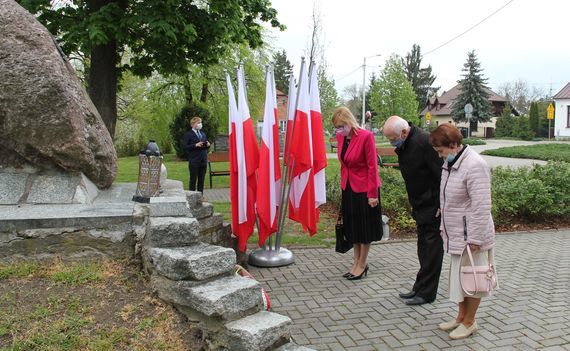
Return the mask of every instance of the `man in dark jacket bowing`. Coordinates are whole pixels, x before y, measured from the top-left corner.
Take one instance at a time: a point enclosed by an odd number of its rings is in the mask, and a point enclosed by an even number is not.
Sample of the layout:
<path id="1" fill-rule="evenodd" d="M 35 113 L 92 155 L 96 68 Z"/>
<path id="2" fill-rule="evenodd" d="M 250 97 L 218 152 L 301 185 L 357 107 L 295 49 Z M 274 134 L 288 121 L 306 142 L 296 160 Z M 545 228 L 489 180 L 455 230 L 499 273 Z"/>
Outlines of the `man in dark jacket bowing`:
<path id="1" fill-rule="evenodd" d="M 441 174 L 443 161 L 429 143 L 429 134 L 419 128 L 409 126 L 408 122 L 397 116 L 392 116 L 385 122 L 383 130 L 384 134 L 396 149 L 400 168 L 406 187 L 413 217 L 416 222 L 418 239 L 417 244 L 417 250 L 420 266 L 415 282 L 411 291 L 398 295 L 405 300 L 406 305 L 418 305 L 433 302 L 436 298 L 444 251 L 440 230 L 439 198 Z"/>
<path id="2" fill-rule="evenodd" d="M 183 136 L 183 148 L 187 156 L 189 164 L 189 173 L 190 177 L 189 184 L 189 190 L 203 192 L 204 182 L 207 166 L 208 150 L 210 145 L 205 134 L 202 130 L 202 120 L 198 117 L 193 117 L 190 121 L 191 129 L 186 132 Z"/>

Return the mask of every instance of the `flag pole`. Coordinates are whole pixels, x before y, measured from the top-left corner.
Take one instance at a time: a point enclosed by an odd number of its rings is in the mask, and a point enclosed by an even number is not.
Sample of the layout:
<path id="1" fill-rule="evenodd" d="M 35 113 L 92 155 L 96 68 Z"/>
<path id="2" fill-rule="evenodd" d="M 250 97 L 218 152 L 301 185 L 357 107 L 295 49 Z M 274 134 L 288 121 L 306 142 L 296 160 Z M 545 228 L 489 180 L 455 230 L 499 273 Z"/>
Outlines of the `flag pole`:
<path id="1" fill-rule="evenodd" d="M 288 205 L 288 200 L 290 193 L 290 181 L 291 175 L 287 174 L 290 166 L 292 171 L 295 163 L 291 164 L 290 150 L 290 142 L 289 137 L 293 135 L 295 126 L 296 113 L 299 101 L 299 87 L 304 83 L 302 74 L 305 63 L 305 59 L 303 56 L 300 69 L 300 75 L 297 87 L 297 90 L 295 106 L 295 114 L 293 118 L 293 123 L 290 135 L 286 135 L 284 162 L 284 169 L 285 177 L 284 175 L 285 183 L 284 190 L 281 195 L 279 223 L 276 238 L 276 250 L 279 251 L 281 244 L 285 215 Z M 285 161 L 287 158 L 287 167 L 285 167 Z"/>
<path id="2" fill-rule="evenodd" d="M 287 209 L 290 190 L 289 182 L 291 177 L 288 171 L 289 165 L 294 168 L 294 160 L 292 165 L 289 153 L 289 146 L 290 142 L 289 137 L 293 135 L 296 115 L 293 115 L 293 123 L 290 135 L 286 135 L 285 147 L 283 161 L 282 185 L 280 197 L 280 202 L 278 214 L 278 230 L 276 234 L 275 249 L 269 251 L 258 249 L 253 252 L 249 255 L 248 263 L 255 266 L 262 267 L 276 267 L 288 265 L 294 263 L 294 257 L 290 250 L 281 247 L 281 242 L 285 216 Z M 295 100 L 295 111 L 297 110 L 299 101 L 299 94 L 297 93 Z M 306 58 L 302 57 L 301 68 L 300 73 L 302 73 Z M 299 78 L 298 87 L 302 82 L 302 78 Z"/>
<path id="3" fill-rule="evenodd" d="M 276 247 L 272 247 L 272 234 L 268 238 L 263 248 L 259 248 L 251 252 L 248 258 L 248 264 L 259 267 L 277 267 L 289 265 L 295 262 L 292 252 L 285 248 L 280 248 L 277 236 L 276 238 Z M 281 203 L 278 212 L 278 232 L 279 230 L 280 216 L 282 215 L 283 189 L 280 194 L 281 198 Z M 272 81 L 273 87 L 275 86 L 273 72 L 270 72 L 269 77 Z M 283 176 L 281 177 L 282 183 L 282 189 L 285 182 Z M 275 95 L 275 90 L 273 90 L 272 95 Z M 274 109 L 276 106 L 274 101 L 274 103 Z M 277 123 L 277 118 L 274 122 Z M 266 72 L 266 79 L 267 77 L 267 70 Z"/>

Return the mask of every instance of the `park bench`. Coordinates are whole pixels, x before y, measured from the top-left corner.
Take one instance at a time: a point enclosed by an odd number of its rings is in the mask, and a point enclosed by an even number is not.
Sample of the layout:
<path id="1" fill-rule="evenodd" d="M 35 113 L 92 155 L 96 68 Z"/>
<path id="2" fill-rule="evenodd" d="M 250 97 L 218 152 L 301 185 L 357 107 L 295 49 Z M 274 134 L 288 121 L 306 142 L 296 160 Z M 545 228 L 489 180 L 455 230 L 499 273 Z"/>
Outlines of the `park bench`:
<path id="1" fill-rule="evenodd" d="M 393 156 L 397 157 L 397 155 L 395 151 L 395 148 L 391 147 L 378 147 L 376 148 L 379 164 L 380 166 L 385 167 L 399 167 L 399 163 L 397 162 L 384 162 L 381 157 Z"/>
<path id="2" fill-rule="evenodd" d="M 338 147 L 338 146 L 337 142 L 336 137 L 330 137 L 329 140 L 331 151 L 331 153 L 335 151 L 333 150 Z"/>
<path id="3" fill-rule="evenodd" d="M 212 163 L 221 162 L 229 162 L 229 152 L 225 151 L 216 151 L 218 152 L 208 153 L 208 167 L 210 183 L 210 188 L 212 188 L 212 177 L 219 176 L 230 176 L 230 170 L 212 170 Z"/>

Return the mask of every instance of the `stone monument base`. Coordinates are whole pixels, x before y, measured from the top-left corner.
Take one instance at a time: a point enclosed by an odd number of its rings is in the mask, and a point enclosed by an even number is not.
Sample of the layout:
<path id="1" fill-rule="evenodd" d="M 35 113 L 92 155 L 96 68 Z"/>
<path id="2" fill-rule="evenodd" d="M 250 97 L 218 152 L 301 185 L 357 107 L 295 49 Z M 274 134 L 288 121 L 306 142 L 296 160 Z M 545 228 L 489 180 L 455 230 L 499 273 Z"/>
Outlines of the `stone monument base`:
<path id="1" fill-rule="evenodd" d="M 58 171 L 40 171 L 29 168 L 27 169 L 0 169 L 0 205 L 44 204 L 91 204 L 99 194 L 99 188 L 82 173 L 66 173 Z"/>

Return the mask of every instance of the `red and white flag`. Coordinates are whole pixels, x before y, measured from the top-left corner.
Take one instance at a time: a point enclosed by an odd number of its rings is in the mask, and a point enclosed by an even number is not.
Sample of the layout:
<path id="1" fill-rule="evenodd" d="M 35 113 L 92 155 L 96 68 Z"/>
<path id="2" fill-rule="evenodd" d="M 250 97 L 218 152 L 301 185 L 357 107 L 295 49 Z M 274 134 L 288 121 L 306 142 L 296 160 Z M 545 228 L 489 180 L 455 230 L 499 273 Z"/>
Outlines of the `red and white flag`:
<path id="1" fill-rule="evenodd" d="M 278 230 L 277 215 L 280 197 L 281 173 L 279 159 L 279 140 L 277 120 L 277 116 L 276 93 L 273 72 L 268 70 L 266 73 L 266 95 L 262 131 L 262 139 L 259 164 L 258 175 L 257 202 L 256 206 L 259 219 L 259 246 L 261 247 L 265 241 L 270 235 Z"/>
<path id="2" fill-rule="evenodd" d="M 309 87 L 310 101 L 310 111 L 311 123 L 313 158 L 315 201 L 315 209 L 326 202 L 326 192 L 325 169 L 327 162 L 324 135 L 324 131 L 321 112 L 320 99 L 320 93 L 318 83 L 318 69 L 317 65 L 313 63 L 310 75 L 310 83 Z"/>
<path id="3" fill-rule="evenodd" d="M 253 231 L 255 220 L 256 172 L 259 160 L 259 151 L 253 128 L 245 95 L 245 81 L 241 67 L 238 71 L 238 96 L 239 108 L 235 102 L 234 92 L 228 73 L 226 77 L 229 97 L 230 141 L 230 192 L 232 219 L 232 231 L 238 239 L 238 247 L 240 251 L 245 251 L 247 241 Z"/>
<path id="4" fill-rule="evenodd" d="M 292 73 L 290 77 L 289 88 L 288 104 L 287 113 L 287 117 L 286 132 L 285 141 L 287 145 L 290 145 L 292 136 L 291 134 L 295 116 L 296 112 L 296 99 L 297 93 L 295 83 L 295 79 Z M 286 165 L 288 161 L 288 157 L 284 157 L 284 164 Z M 285 152 L 291 153 L 286 145 Z"/>
<path id="5" fill-rule="evenodd" d="M 290 141 L 289 151 L 291 158 L 291 177 L 289 203 L 289 218 L 302 224 L 304 229 L 309 231 L 311 236 L 317 232 L 318 212 L 315 208 L 315 198 L 313 164 L 312 128 L 311 125 L 310 108 L 309 85 L 306 69 L 304 64 L 302 64 L 297 95 L 298 100 L 293 129 Z"/>

